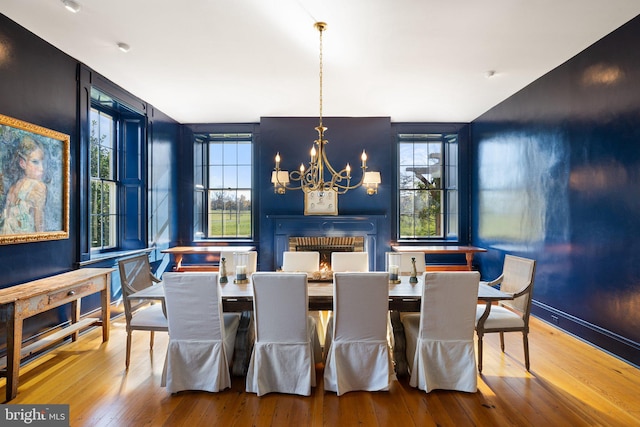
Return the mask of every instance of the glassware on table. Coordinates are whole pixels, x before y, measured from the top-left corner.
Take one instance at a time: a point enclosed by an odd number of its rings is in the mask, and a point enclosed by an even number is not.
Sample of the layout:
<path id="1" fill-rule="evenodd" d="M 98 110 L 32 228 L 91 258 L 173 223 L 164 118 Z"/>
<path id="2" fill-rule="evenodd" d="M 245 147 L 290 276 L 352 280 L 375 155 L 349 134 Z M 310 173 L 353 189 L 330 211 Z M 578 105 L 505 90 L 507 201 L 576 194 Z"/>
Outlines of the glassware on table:
<path id="1" fill-rule="evenodd" d="M 235 268 L 235 278 L 234 283 L 248 283 L 247 272 L 248 265 L 249 261 L 249 253 L 245 252 L 234 252 Z"/>
<path id="2" fill-rule="evenodd" d="M 389 283 L 395 284 L 400 283 L 399 275 L 399 271 L 401 263 L 401 254 L 397 253 L 388 253 L 388 259 Z"/>

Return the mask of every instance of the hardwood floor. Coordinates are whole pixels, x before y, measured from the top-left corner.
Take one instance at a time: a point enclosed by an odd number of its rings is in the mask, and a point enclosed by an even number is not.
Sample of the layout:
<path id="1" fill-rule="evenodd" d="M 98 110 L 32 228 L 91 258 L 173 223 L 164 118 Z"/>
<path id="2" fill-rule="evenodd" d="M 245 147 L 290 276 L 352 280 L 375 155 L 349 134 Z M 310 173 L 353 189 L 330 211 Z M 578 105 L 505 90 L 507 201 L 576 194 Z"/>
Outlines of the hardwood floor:
<path id="1" fill-rule="evenodd" d="M 110 341 L 102 344 L 100 330 L 89 331 L 75 343 L 62 346 L 21 368 L 18 395 L 11 404 L 69 404 L 71 426 L 307 426 L 627 426 L 640 425 L 640 370 L 586 344 L 536 319 L 532 319 L 532 330 L 530 334 L 531 372 L 527 374 L 523 365 L 521 334 L 505 335 L 506 353 L 500 353 L 497 333 L 485 336 L 484 370 L 479 379 L 479 391 L 473 394 L 448 391 L 435 391 L 428 394 L 410 387 L 406 377 L 395 382 L 389 392 L 354 392 L 338 397 L 333 393 L 323 391 L 322 372 L 318 370 L 318 386 L 309 397 L 272 394 L 261 397 L 244 392 L 244 378 L 234 376 L 232 388 L 221 393 L 185 392 L 170 396 L 160 385 L 167 335 L 157 332 L 154 350 L 150 352 L 148 333 L 134 332 L 131 367 L 127 373 L 124 368 L 126 334 L 123 319 L 113 322 Z M 0 391 L 4 396 L 4 379 Z"/>

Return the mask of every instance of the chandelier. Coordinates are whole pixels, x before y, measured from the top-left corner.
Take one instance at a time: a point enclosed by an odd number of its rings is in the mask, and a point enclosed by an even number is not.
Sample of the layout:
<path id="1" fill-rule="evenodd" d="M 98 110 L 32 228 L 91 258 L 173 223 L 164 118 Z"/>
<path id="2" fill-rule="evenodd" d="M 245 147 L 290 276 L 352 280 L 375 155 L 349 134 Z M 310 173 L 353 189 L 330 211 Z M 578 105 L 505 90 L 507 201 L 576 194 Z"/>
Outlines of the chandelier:
<path id="1" fill-rule="evenodd" d="M 306 168 L 303 162 L 298 170 L 289 172 L 280 168 L 281 157 L 279 151 L 275 157 L 275 167 L 273 171 L 271 180 L 274 185 L 274 191 L 278 194 L 283 194 L 288 190 L 302 190 L 306 193 L 317 191 L 322 193 L 332 191 L 336 194 L 343 194 L 350 190 L 363 186 L 367 189 L 367 194 L 372 195 L 377 193 L 377 187 L 381 180 L 379 172 L 367 171 L 367 153 L 363 150 L 361 157 L 361 164 L 362 174 L 360 180 L 352 184 L 351 167 L 348 162 L 342 170 L 336 171 L 327 158 L 325 146 L 328 142 L 323 135 L 327 129 L 323 124 L 322 118 L 323 84 L 323 52 L 322 35 L 328 25 L 323 22 L 317 22 L 313 25 L 318 30 L 320 51 L 319 58 L 319 125 L 315 128 L 319 138 L 315 140 L 310 152 L 310 160 Z"/>

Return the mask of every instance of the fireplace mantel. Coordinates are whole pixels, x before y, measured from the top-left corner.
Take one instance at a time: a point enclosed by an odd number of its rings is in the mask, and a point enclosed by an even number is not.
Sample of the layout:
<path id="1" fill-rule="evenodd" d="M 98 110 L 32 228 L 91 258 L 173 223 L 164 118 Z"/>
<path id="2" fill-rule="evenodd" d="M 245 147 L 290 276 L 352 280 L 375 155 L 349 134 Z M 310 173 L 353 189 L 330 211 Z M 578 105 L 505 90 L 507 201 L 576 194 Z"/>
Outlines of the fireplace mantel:
<path id="1" fill-rule="evenodd" d="M 328 216 L 280 215 L 268 215 L 267 218 L 273 222 L 274 238 L 274 245 L 273 252 L 275 260 L 276 268 L 282 266 L 282 252 L 289 250 L 289 237 L 306 236 L 310 237 L 321 236 L 337 236 L 341 237 L 356 236 L 364 236 L 364 248 L 369 254 L 370 270 L 375 271 L 378 264 L 379 237 L 378 237 L 381 226 L 387 219 L 387 215 L 350 215 Z"/>

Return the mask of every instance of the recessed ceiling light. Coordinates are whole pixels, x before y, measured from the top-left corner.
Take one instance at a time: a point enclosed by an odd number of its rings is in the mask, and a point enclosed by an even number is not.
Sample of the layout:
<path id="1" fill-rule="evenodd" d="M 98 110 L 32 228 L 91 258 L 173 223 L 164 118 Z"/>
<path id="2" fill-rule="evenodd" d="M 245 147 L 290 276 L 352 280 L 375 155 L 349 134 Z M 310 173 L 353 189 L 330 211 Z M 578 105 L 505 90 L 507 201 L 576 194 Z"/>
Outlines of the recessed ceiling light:
<path id="1" fill-rule="evenodd" d="M 491 78 L 495 76 L 496 75 L 496 71 L 494 70 L 490 70 L 486 72 L 485 75 L 486 78 Z"/>
<path id="2" fill-rule="evenodd" d="M 130 50 L 130 46 L 128 44 L 121 42 L 120 41 L 117 45 L 118 47 L 121 51 L 126 53 L 127 52 Z"/>
<path id="3" fill-rule="evenodd" d="M 73 0 L 63 0 L 62 2 L 67 10 L 73 13 L 75 13 L 79 12 L 81 8 L 80 4 Z"/>

